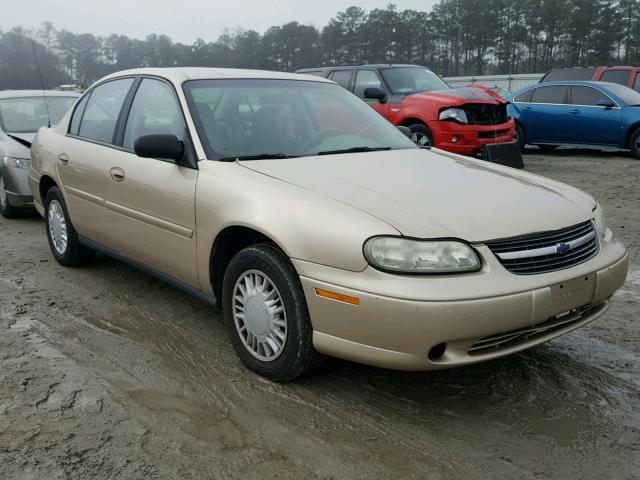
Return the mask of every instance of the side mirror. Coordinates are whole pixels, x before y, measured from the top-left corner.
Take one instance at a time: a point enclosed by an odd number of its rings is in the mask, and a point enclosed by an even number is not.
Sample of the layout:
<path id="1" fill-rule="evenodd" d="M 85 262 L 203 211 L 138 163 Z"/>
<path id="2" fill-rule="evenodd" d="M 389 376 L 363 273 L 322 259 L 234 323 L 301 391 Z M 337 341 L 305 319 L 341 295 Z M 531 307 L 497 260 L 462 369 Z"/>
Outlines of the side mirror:
<path id="1" fill-rule="evenodd" d="M 383 92 L 380 88 L 376 87 L 372 87 L 364 89 L 364 99 L 374 99 L 379 101 L 385 104 L 387 96 L 385 92 Z"/>
<path id="2" fill-rule="evenodd" d="M 611 100 L 603 99 L 602 99 L 597 102 L 597 104 L 598 106 L 606 108 L 611 108 L 615 106 L 615 105 Z"/>
<path id="3" fill-rule="evenodd" d="M 408 139 L 413 140 L 412 137 L 412 132 L 410 128 L 405 126 L 399 126 L 396 128 L 408 138 Z"/>
<path id="4" fill-rule="evenodd" d="M 134 144 L 134 150 L 137 155 L 144 158 L 151 158 L 171 160 L 178 162 L 182 159 L 184 151 L 184 144 L 175 135 L 169 134 L 154 134 L 139 137 Z"/>

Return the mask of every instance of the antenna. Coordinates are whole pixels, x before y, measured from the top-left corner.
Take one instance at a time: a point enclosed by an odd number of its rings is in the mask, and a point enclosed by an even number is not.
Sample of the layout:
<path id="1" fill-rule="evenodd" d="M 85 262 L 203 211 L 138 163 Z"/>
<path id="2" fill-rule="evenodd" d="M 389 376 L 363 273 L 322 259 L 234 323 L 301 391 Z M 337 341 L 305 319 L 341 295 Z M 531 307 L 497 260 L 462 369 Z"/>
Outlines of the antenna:
<path id="1" fill-rule="evenodd" d="M 45 91 L 43 80 L 38 58 L 36 47 L 33 38 L 30 38 L 35 62 L 38 74 L 40 84 L 47 114 L 48 124 L 48 128 L 52 127 L 51 126 L 51 118 L 48 101 Z"/>

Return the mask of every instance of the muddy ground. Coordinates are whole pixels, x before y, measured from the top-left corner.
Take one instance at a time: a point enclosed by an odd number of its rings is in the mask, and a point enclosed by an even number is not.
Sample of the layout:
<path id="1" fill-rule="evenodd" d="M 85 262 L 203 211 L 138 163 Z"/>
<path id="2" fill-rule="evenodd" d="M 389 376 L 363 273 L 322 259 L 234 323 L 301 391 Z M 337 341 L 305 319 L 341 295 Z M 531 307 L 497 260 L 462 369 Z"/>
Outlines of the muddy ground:
<path id="1" fill-rule="evenodd" d="M 483 365 L 432 373 L 399 373 L 332 360 L 318 374 L 293 384 L 271 384 L 244 369 L 232 351 L 218 313 L 208 306 L 163 283 L 111 259 L 99 257 L 91 266 L 68 270 L 57 265 L 50 254 L 40 218 L 0 219 L 0 479 L 307 479 L 425 479 L 632 479 L 640 476 L 640 196 L 640 162 L 625 154 L 564 150 L 542 156 L 535 148 L 524 158 L 528 170 L 571 183 L 594 194 L 607 209 L 610 227 L 630 245 L 632 258 L 630 277 L 609 312 L 590 326 L 529 351 Z"/>

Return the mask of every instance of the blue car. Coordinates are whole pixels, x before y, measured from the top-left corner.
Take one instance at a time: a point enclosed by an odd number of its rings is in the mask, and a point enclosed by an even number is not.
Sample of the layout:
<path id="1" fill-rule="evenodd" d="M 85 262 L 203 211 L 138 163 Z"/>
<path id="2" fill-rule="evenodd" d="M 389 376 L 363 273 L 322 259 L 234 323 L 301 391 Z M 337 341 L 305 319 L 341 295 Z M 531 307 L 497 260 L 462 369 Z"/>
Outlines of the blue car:
<path id="1" fill-rule="evenodd" d="M 550 151 L 560 145 L 595 147 L 611 147 L 629 149 L 634 156 L 640 159 L 640 93 L 622 85 L 604 82 L 578 81 L 557 81 L 532 85 L 509 95 L 508 113 L 515 118 L 517 141 L 523 150 L 526 144 L 539 146 L 544 150 Z"/>

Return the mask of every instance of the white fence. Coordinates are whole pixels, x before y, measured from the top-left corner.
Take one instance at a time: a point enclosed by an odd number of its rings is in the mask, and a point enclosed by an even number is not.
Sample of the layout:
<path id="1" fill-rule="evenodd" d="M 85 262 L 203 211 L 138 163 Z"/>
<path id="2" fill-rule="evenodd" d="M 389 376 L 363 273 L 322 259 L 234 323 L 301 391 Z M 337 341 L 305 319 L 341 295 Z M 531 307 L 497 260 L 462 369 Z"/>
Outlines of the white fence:
<path id="1" fill-rule="evenodd" d="M 471 84 L 480 84 L 490 88 L 495 87 L 503 88 L 509 91 L 514 91 L 527 86 L 538 82 L 544 74 L 515 74 L 511 75 L 499 75 L 477 76 L 453 77 L 444 78 L 453 87 L 470 85 Z"/>

